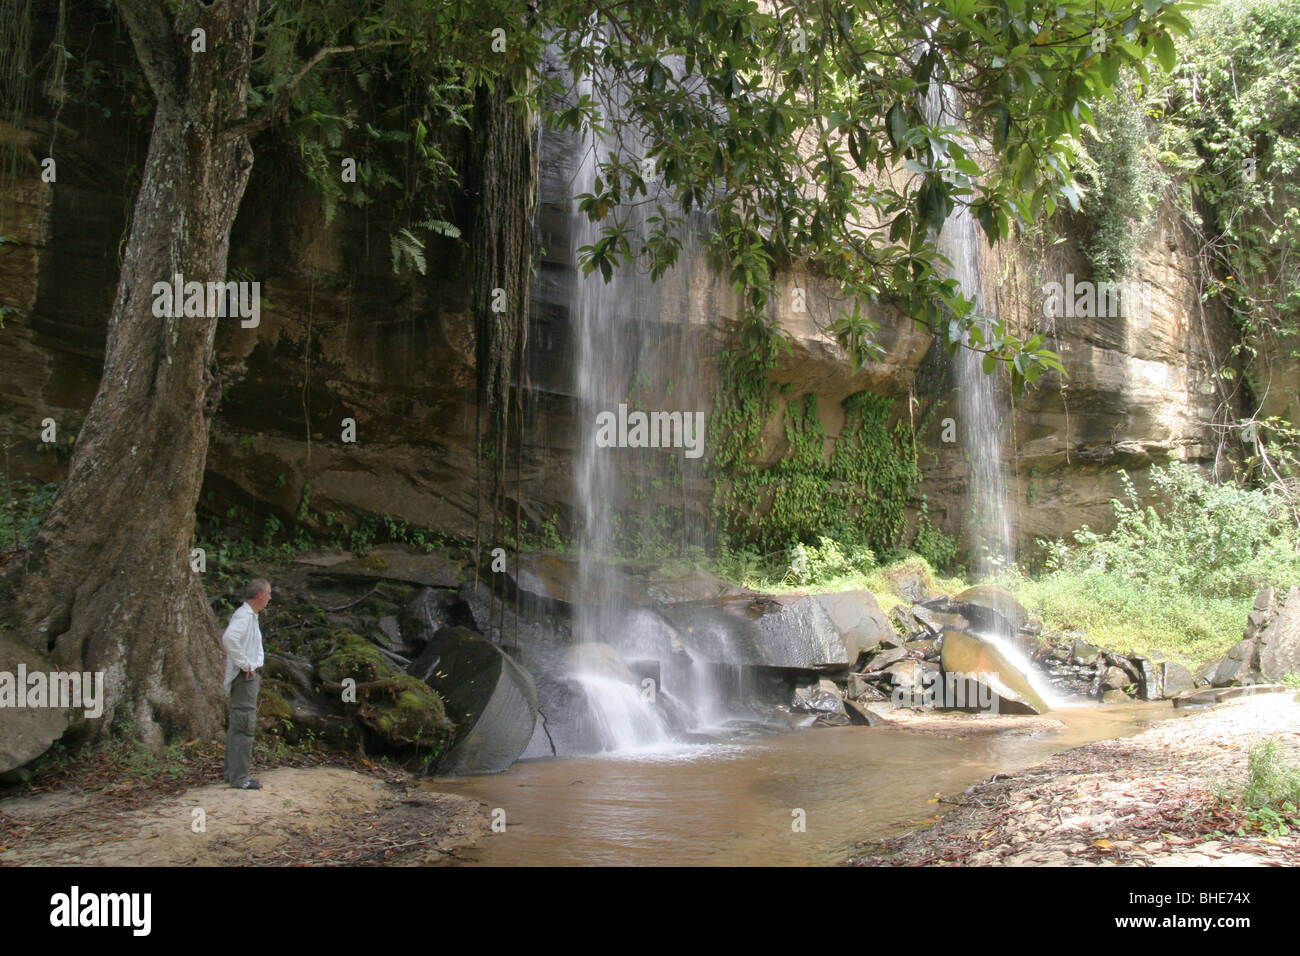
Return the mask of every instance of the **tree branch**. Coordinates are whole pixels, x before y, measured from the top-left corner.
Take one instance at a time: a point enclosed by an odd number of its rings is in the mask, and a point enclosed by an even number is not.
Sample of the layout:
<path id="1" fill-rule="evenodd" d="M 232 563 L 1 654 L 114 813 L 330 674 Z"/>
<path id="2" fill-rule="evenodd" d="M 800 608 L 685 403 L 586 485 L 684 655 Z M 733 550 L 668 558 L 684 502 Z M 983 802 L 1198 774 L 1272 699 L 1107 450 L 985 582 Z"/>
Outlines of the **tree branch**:
<path id="1" fill-rule="evenodd" d="M 327 57 L 335 54 L 356 52 L 383 46 L 405 45 L 413 42 L 414 37 L 375 40 L 360 44 L 323 47 L 316 51 L 275 94 L 272 103 L 258 112 L 226 127 L 222 135 L 225 140 L 251 135 L 264 129 L 281 119 L 287 114 L 296 87 L 307 74 L 321 61 Z"/>
<path id="2" fill-rule="evenodd" d="M 117 0 L 117 6 L 126 25 L 143 71 L 158 102 L 176 103 L 179 99 L 180 87 L 179 75 L 174 57 L 174 38 L 169 20 L 161 0 Z"/>

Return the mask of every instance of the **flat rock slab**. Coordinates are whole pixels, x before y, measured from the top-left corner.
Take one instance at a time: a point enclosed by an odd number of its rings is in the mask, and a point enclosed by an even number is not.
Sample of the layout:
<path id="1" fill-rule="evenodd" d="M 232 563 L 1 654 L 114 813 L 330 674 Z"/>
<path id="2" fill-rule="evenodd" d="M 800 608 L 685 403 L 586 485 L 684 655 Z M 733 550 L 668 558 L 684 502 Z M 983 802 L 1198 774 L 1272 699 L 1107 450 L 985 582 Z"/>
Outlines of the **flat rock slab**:
<path id="1" fill-rule="evenodd" d="M 1240 698 L 1264 694 L 1286 693 L 1295 689 L 1286 685 L 1276 684 L 1262 684 L 1220 688 L 1207 688 L 1185 692 L 1171 699 L 1175 707 L 1185 707 L 1206 706 Z"/>
<path id="2" fill-rule="evenodd" d="M 1062 732 L 1066 725 L 1058 719 L 1033 715 L 977 714 L 894 709 L 884 719 L 887 724 L 912 731 L 957 738 L 999 735 L 1021 736 Z"/>
<path id="3" fill-rule="evenodd" d="M 318 565 L 309 573 L 337 579 L 378 581 L 387 580 L 432 587 L 455 588 L 466 579 L 459 563 L 443 555 L 422 553 L 394 547 L 375 548 L 362 559 L 352 558 L 344 561 Z"/>

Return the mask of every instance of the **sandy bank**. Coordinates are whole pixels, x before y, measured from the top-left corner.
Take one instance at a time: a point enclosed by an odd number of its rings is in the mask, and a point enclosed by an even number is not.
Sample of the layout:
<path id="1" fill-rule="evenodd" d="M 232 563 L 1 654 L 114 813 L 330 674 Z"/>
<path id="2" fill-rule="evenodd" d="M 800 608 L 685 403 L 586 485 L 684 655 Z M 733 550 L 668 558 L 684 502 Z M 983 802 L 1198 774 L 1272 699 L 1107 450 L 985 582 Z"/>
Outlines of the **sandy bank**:
<path id="1" fill-rule="evenodd" d="M 407 788 L 406 783 L 335 767 L 302 768 L 282 767 L 259 773 L 262 791 L 231 790 L 222 783 L 196 787 L 152 799 L 144 785 L 118 787 L 108 793 L 61 791 L 0 801 L 0 865 L 353 865 L 376 864 L 421 865 L 453 859 L 458 849 L 474 844 L 488 823 L 487 811 L 471 798 Z"/>
<path id="2" fill-rule="evenodd" d="M 1233 836 L 1242 821 L 1215 801 L 1216 787 L 1244 781 L 1250 744 L 1272 735 L 1300 762 L 1300 706 L 1290 693 L 1243 698 L 1163 723 L 1137 736 L 1094 743 L 1061 753 L 1041 765 L 1010 775 L 999 774 L 951 799 L 957 806 L 933 825 L 887 841 L 862 845 L 863 854 L 849 862 L 861 865 L 1054 865 L 1215 866 L 1300 864 L 1300 841 L 1295 834 L 1276 840 L 1255 832 Z M 1211 836 L 1218 829 L 1229 836 Z"/>

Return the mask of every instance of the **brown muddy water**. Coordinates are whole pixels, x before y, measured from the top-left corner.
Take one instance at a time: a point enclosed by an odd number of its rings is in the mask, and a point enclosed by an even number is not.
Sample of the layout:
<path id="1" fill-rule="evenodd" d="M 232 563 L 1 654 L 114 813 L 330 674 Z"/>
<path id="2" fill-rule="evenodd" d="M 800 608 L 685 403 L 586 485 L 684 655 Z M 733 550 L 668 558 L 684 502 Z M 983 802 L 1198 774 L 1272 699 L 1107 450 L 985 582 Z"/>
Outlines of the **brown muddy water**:
<path id="1" fill-rule="evenodd" d="M 956 738 L 889 727 L 821 728 L 719 744 L 686 745 L 663 751 L 521 762 L 501 775 L 431 779 L 423 784 L 427 789 L 468 795 L 504 813 L 505 832 L 485 834 L 475 849 L 463 852 L 461 858 L 480 865 L 827 865 L 854 855 L 857 841 L 883 839 L 935 817 L 946 805 L 929 802 L 940 794 L 951 795 L 997 772 L 1024 769 L 1060 751 L 1096 741 L 1132 735 L 1159 721 L 1182 715 L 1165 702 L 1069 708 L 1050 713 L 1065 726 L 1047 733 L 1002 733 Z"/>

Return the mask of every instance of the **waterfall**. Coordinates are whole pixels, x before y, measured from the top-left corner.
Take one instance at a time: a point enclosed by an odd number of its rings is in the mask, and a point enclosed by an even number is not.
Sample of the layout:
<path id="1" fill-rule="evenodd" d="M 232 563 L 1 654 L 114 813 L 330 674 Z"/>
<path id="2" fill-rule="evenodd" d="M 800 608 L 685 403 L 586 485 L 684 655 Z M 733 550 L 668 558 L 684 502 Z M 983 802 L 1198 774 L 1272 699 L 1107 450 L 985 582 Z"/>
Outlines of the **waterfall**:
<path id="1" fill-rule="evenodd" d="M 958 401 L 958 431 L 968 468 L 967 507 L 971 574 L 975 580 L 987 577 L 1014 561 L 1014 549 L 1007 509 L 1007 495 L 1002 456 L 1002 431 L 1007 418 L 1003 411 L 1006 403 L 996 375 L 983 372 L 983 354 L 961 347 L 953 361 Z M 987 336 L 993 320 L 986 315 L 980 265 L 981 232 L 967 205 L 958 203 L 935 239 L 939 250 L 951 263 L 950 277 L 956 279 L 963 294 L 974 299 L 976 314 Z M 964 126 L 964 117 L 955 90 L 946 84 L 932 83 L 921 108 L 929 125 Z"/>
<path id="2" fill-rule="evenodd" d="M 608 644 L 627 661 L 651 657 L 645 645 L 661 643 L 664 650 L 652 654 L 666 665 L 668 642 L 655 642 L 646 631 L 651 626 L 620 599 L 615 555 L 663 530 L 665 510 L 681 503 L 691 463 L 678 448 L 601 447 L 597 441 L 597 415 L 618 412 L 620 404 L 641 411 L 691 411 L 704 407 L 684 379 L 698 362 L 690 353 L 686 331 L 688 296 L 696 245 L 693 231 L 683 229 L 678 236 L 682 244 L 677 267 L 655 282 L 639 261 L 616 268 L 607 282 L 599 268 L 584 276 L 577 267 L 582 249 L 601 240 L 604 222 L 593 222 L 579 207 L 578 195 L 597 192 L 600 162 L 615 154 L 644 170 L 645 147 L 634 125 L 626 121 L 619 98 L 605 103 L 587 78 L 577 84 L 575 96 L 591 96 L 600 103 L 608 135 L 584 142 L 570 187 L 571 261 L 575 267 L 569 312 L 577 334 L 575 390 L 578 401 L 578 445 L 575 464 L 575 502 L 579 512 L 579 577 L 582 594 L 591 598 L 578 608 L 575 629 L 576 641 Z M 582 662 L 596 659 L 591 655 L 578 656 L 578 670 L 571 675 L 582 686 L 603 750 L 624 750 L 666 745 L 673 739 L 656 696 L 603 668 L 598 673 Z M 609 216 L 626 220 L 634 248 L 649 233 L 657 199 L 653 185 L 647 197 L 626 198 Z M 687 688 L 655 688 L 685 694 Z"/>
<path id="3" fill-rule="evenodd" d="M 968 470 L 967 501 L 969 518 L 967 525 L 972 579 L 988 578 L 1014 561 L 1014 548 L 1009 519 L 1002 453 L 1003 428 L 1008 420 L 1006 398 L 996 376 L 982 371 L 983 354 L 961 347 L 953 360 L 958 399 L 958 429 Z M 951 263 L 950 277 L 957 279 L 961 292 L 975 301 L 974 312 L 987 339 L 994 319 L 987 314 L 980 265 L 981 232 L 968 206 L 958 203 L 935 239 L 939 250 Z M 997 647 L 1021 672 L 1041 698 L 1055 708 L 1063 701 L 1046 677 L 1014 642 L 994 632 L 979 633 L 981 638 Z M 932 83 L 922 107 L 927 124 L 964 127 L 964 116 L 955 90 L 946 84 Z"/>

